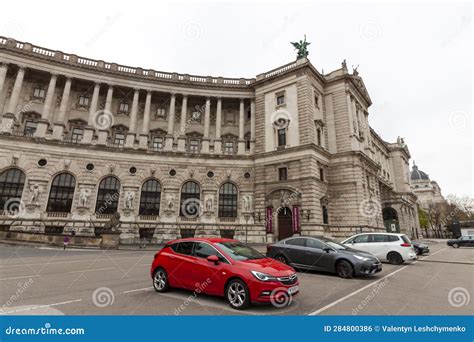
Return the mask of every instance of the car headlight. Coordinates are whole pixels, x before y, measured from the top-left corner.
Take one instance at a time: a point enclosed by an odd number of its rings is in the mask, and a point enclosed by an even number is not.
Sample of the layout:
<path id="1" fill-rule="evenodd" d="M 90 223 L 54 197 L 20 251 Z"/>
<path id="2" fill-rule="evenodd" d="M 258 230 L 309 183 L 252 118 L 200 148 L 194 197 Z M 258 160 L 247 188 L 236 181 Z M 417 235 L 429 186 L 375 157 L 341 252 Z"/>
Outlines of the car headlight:
<path id="1" fill-rule="evenodd" d="M 363 261 L 367 261 L 371 259 L 367 257 L 363 257 L 358 255 L 354 255 L 354 257 L 358 259 Z"/>
<path id="2" fill-rule="evenodd" d="M 267 274 L 261 272 L 255 271 L 251 271 L 252 275 L 256 278 L 261 281 L 273 281 L 277 280 L 277 278 Z"/>

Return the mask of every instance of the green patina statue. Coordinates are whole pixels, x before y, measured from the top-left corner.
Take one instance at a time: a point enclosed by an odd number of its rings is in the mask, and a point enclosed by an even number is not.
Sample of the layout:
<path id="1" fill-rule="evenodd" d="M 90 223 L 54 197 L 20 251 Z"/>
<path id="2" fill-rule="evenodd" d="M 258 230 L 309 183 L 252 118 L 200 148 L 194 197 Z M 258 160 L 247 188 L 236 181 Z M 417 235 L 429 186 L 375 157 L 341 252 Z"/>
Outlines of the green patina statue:
<path id="1" fill-rule="evenodd" d="M 297 51 L 298 49 L 297 58 L 297 59 L 304 58 L 306 58 L 307 57 L 309 53 L 307 49 L 307 46 L 311 44 L 310 43 L 306 41 L 306 35 L 304 36 L 304 40 L 305 41 L 301 40 L 298 42 L 291 42 L 291 43 Z"/>

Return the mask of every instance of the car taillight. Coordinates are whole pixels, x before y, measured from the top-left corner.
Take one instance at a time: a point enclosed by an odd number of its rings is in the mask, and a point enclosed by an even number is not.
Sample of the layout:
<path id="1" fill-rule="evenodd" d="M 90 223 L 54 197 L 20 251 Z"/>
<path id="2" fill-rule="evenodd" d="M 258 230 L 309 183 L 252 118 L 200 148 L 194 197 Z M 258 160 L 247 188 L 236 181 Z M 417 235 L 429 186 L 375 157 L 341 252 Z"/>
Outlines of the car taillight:
<path id="1" fill-rule="evenodd" d="M 411 244 L 407 243 L 402 243 L 401 246 L 404 247 L 411 247 Z"/>

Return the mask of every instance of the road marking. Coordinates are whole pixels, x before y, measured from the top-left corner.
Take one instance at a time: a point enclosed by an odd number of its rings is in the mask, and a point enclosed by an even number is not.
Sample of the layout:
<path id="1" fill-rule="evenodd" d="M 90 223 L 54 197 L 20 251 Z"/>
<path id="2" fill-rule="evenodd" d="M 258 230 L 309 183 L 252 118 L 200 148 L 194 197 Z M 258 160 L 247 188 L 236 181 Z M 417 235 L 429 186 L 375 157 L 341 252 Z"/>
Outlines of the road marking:
<path id="1" fill-rule="evenodd" d="M 153 289 L 153 287 L 145 287 L 147 288 L 142 288 L 138 289 L 130 290 L 122 292 L 122 294 L 135 292 L 142 291 L 149 291 Z"/>
<path id="2" fill-rule="evenodd" d="M 80 302 L 83 300 L 81 299 L 78 299 L 74 300 L 62 302 L 50 304 L 37 306 L 20 309 L 11 311 L 3 312 L 0 311 L 0 314 L 10 314 L 20 312 L 33 310 L 37 309 L 46 308 L 50 307 L 63 305 L 72 303 L 76 302 Z"/>
<path id="3" fill-rule="evenodd" d="M 92 269 L 81 270 L 77 270 L 68 272 L 69 273 L 79 273 L 84 272 L 99 271 L 110 270 L 115 269 L 115 267 L 112 267 L 108 268 Z"/>
<path id="4" fill-rule="evenodd" d="M 3 281 L 4 280 L 22 279 L 25 278 L 40 277 L 40 275 L 31 275 L 27 276 L 20 276 L 16 277 L 4 278 L 0 279 L 1 280 Z"/>
<path id="5" fill-rule="evenodd" d="M 324 311 L 359 293 L 367 289 L 388 278 L 405 269 L 411 265 L 413 265 L 419 261 L 418 259 L 410 264 L 403 267 L 391 273 L 390 273 L 382 278 L 375 281 L 341 298 L 315 311 L 309 313 L 308 315 L 311 316 L 317 315 Z M 432 256 L 446 249 L 448 247 L 446 247 L 433 253 L 423 258 L 420 258 L 420 261 L 425 259 L 430 256 Z"/>
<path id="6" fill-rule="evenodd" d="M 73 263 L 90 262 L 99 262 L 106 261 L 110 262 L 112 260 L 108 259 L 87 259 L 83 260 L 73 260 L 67 261 L 51 262 L 46 265 L 65 264 Z M 15 267 L 35 266 L 44 265 L 44 263 L 26 264 L 25 262 L 24 264 L 6 265 L 0 265 L 0 268 Z M 118 260 L 124 260 L 140 258 L 138 256 L 137 257 L 117 258 L 113 258 L 111 259 L 115 261 Z"/>

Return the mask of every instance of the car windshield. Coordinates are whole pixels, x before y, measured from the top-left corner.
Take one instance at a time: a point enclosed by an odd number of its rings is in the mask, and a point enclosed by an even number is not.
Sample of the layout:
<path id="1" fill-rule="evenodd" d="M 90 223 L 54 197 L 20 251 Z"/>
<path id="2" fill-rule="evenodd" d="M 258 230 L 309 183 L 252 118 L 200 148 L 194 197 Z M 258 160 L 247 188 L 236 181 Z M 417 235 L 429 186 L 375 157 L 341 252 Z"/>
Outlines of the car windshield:
<path id="1" fill-rule="evenodd" d="M 339 243 L 329 239 L 325 238 L 321 238 L 320 240 L 329 246 L 335 249 L 340 250 L 346 250 L 347 248 L 347 246 L 345 246 Z"/>
<path id="2" fill-rule="evenodd" d="M 259 259 L 266 258 L 265 256 L 254 249 L 250 247 L 245 244 L 238 242 L 220 242 L 215 244 L 220 248 L 229 256 L 233 259 L 238 261 L 249 260 Z"/>

